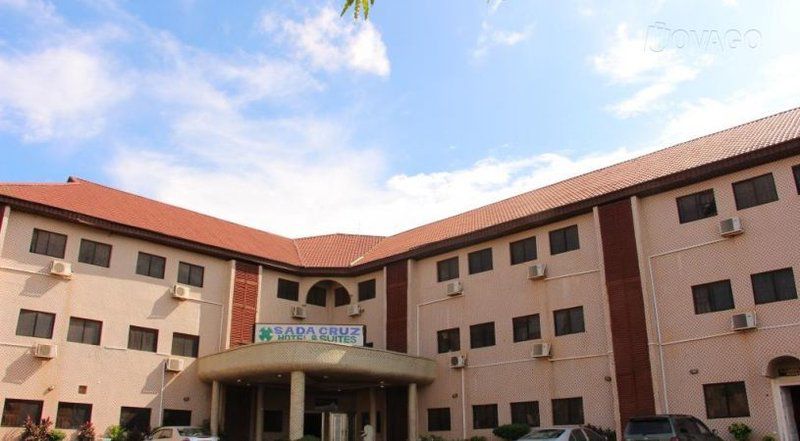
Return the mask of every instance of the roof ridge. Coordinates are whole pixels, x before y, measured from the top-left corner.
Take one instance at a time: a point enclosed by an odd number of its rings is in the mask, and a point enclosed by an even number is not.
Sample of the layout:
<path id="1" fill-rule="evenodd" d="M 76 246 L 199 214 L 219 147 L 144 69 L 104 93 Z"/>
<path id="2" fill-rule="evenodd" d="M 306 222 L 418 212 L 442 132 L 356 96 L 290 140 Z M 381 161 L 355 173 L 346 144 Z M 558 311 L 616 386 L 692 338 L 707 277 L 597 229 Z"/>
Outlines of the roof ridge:
<path id="1" fill-rule="evenodd" d="M 294 238 L 293 240 L 299 240 L 312 239 L 316 238 L 337 236 L 356 237 L 382 238 L 381 239 L 388 237 L 387 236 L 377 235 L 364 234 L 350 233 L 330 233 L 326 234 L 316 235 L 310 236 L 306 236 Z"/>

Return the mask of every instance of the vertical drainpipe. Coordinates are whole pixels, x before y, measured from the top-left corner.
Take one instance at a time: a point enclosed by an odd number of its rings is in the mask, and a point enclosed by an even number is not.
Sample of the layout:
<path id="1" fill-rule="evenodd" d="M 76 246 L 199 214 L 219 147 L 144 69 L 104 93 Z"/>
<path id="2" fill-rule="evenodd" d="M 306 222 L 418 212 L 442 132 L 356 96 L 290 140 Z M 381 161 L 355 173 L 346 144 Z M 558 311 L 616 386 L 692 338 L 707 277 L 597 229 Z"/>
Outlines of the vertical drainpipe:
<path id="1" fill-rule="evenodd" d="M 0 255 L 2 255 L 3 246 L 8 227 L 9 218 L 10 214 L 10 207 L 5 205 L 0 205 Z"/>

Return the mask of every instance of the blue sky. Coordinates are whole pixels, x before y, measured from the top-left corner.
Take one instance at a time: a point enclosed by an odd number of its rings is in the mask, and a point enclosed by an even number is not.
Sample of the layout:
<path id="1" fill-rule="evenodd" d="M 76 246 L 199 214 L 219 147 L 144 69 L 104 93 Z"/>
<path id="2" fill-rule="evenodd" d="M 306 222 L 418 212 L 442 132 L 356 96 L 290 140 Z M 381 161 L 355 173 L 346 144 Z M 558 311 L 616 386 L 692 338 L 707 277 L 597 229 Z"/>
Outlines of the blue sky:
<path id="1" fill-rule="evenodd" d="M 245 224 L 293 237 L 334 232 L 391 234 L 688 139 L 800 105 L 798 2 L 677 1 L 549 2 L 526 0 L 397 1 L 377 0 L 368 22 L 338 17 L 340 1 L 68 1 L 0 0 L 0 181 L 62 181 L 74 175 Z"/>

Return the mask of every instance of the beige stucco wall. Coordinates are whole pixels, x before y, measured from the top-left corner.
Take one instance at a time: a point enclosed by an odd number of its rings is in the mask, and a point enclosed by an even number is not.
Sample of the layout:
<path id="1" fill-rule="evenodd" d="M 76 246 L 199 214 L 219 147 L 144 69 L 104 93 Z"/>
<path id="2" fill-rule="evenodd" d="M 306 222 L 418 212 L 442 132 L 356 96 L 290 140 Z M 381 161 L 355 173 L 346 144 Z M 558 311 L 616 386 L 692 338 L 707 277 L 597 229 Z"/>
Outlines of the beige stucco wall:
<path id="1" fill-rule="evenodd" d="M 551 399 L 583 396 L 586 422 L 609 427 L 614 426 L 613 384 L 605 379 L 610 373 L 610 358 L 597 231 L 592 213 L 467 248 L 414 262 L 410 264 L 409 321 L 410 353 L 417 353 L 417 329 L 419 333 L 419 354 L 437 360 L 438 376 L 434 384 L 420 388 L 420 433 L 427 433 L 427 408 L 451 407 L 451 432 L 435 432 L 444 437 L 462 437 L 462 397 L 465 401 L 467 436 L 480 435 L 495 439 L 489 430 L 472 430 L 472 404 L 498 404 L 499 424 L 510 423 L 510 402 L 539 401 L 541 425 L 552 425 Z M 436 331 L 455 327 L 460 327 L 461 353 L 468 355 L 468 367 L 463 370 L 450 369 L 449 360 L 454 353 L 437 354 Z M 446 282 L 437 283 L 436 262 L 459 255 L 459 273 L 465 294 L 435 303 L 429 303 L 445 298 Z M 583 305 L 586 332 L 554 337 L 553 311 Z M 574 224 L 579 226 L 580 250 L 550 256 L 548 232 Z M 542 340 L 513 343 L 512 317 L 540 313 Z M 538 260 L 511 266 L 509 242 L 533 236 L 537 236 Z M 470 350 L 469 325 L 495 321 L 496 346 Z M 489 247 L 493 249 L 493 270 L 469 276 L 467 253 Z M 543 341 L 553 343 L 552 357 L 549 361 L 531 359 L 532 344 Z M 547 279 L 532 281 L 527 279 L 527 267 L 535 263 L 547 263 Z M 464 394 L 461 391 L 462 374 L 464 378 Z"/>
<path id="2" fill-rule="evenodd" d="M 800 344 L 797 336 L 800 329 L 800 301 L 792 300 L 755 306 L 750 274 L 789 267 L 793 267 L 796 280 L 800 272 L 800 228 L 800 198 L 793 180 L 791 167 L 800 163 L 799 156 L 713 179 L 697 184 L 638 200 L 645 298 L 650 324 L 651 358 L 653 362 L 654 385 L 659 394 L 659 407 L 664 411 L 661 375 L 657 341 L 653 288 L 658 308 L 663 346 L 664 370 L 669 412 L 694 414 L 706 420 L 706 412 L 703 396 L 703 384 L 734 381 L 745 381 L 751 418 L 711 419 L 708 424 L 726 437 L 728 425 L 735 421 L 744 421 L 755 429 L 755 437 L 778 430 L 770 380 L 763 376 L 767 364 L 773 357 L 789 354 L 800 358 Z M 767 173 L 773 172 L 779 197 L 778 201 L 737 211 L 731 183 Z M 698 315 L 694 313 L 691 286 L 725 279 L 731 280 L 735 309 Z M 675 198 L 681 196 L 714 188 L 718 216 L 683 224 L 679 223 Z M 759 329 L 742 333 L 730 333 L 730 318 L 734 313 L 756 311 Z M 728 239 L 721 239 L 717 232 L 719 221 L 734 216 L 741 217 L 745 234 Z M 692 369 L 698 369 L 697 375 L 689 374 Z"/>
<path id="3" fill-rule="evenodd" d="M 170 356 L 173 331 L 200 336 L 199 355 L 214 353 L 220 348 L 223 311 L 221 307 L 228 295 L 230 283 L 230 264 L 226 261 L 107 233 L 90 228 L 12 210 L 0 259 L 0 324 L 0 397 L 44 400 L 43 416 L 56 417 L 58 401 L 94 404 L 92 418 L 99 431 L 119 422 L 121 406 L 148 407 L 152 409 L 151 425 L 158 426 L 162 396 L 164 408 L 192 410 L 192 423 L 199 424 L 208 419 L 210 387 L 197 379 L 195 359 L 186 358 L 186 370 L 179 374 L 165 373 L 164 390 L 161 394 L 163 361 Z M 65 260 L 72 263 L 74 275 L 69 281 L 49 275 L 50 257 L 30 253 L 29 249 L 33 227 L 68 235 Z M 53 338 L 49 340 L 15 335 L 20 308 L 56 313 Z M 179 260 L 205 266 L 204 288 L 192 288 L 193 300 L 180 301 L 171 298 L 170 289 L 176 282 Z M 103 321 L 101 344 L 96 346 L 65 341 L 71 316 Z M 77 258 L 81 237 L 113 245 L 110 269 L 79 263 Z M 159 329 L 158 354 L 127 349 L 129 325 Z M 168 258 L 164 280 L 134 274 L 139 250 Z M 58 344 L 58 358 L 44 361 L 33 357 L 30 348 L 39 341 Z M 78 385 L 88 385 L 88 394 L 78 394 Z M 14 430 L 2 428 L 0 432 L 6 435 Z"/>

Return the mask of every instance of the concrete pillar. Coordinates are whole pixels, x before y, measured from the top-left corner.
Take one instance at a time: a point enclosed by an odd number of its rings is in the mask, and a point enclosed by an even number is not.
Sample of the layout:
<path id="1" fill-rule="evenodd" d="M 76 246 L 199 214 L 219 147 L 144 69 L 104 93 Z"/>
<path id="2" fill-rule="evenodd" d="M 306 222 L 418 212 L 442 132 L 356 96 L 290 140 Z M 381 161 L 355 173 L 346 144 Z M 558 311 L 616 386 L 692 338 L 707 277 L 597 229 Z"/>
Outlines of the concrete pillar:
<path id="1" fill-rule="evenodd" d="M 259 384 L 257 388 L 256 407 L 255 441 L 263 441 L 264 425 L 264 401 L 265 387 L 263 384 Z"/>
<path id="2" fill-rule="evenodd" d="M 418 437 L 417 427 L 418 429 L 417 418 L 418 414 L 417 391 L 417 383 L 411 383 L 408 387 L 408 439 L 412 441 L 416 441 Z"/>
<path id="3" fill-rule="evenodd" d="M 211 391 L 211 400 L 210 421 L 210 425 L 211 435 L 215 436 L 219 436 L 219 426 L 220 404 L 220 385 L 218 381 L 213 381 Z"/>
<path id="4" fill-rule="evenodd" d="M 373 429 L 377 430 L 377 411 L 376 392 L 374 387 L 369 387 L 369 425 L 373 427 Z"/>
<path id="5" fill-rule="evenodd" d="M 305 392 L 305 373 L 301 371 L 295 371 L 291 373 L 290 400 L 289 423 L 289 439 L 294 440 L 301 438 L 304 434 Z"/>

